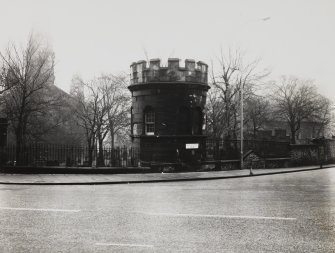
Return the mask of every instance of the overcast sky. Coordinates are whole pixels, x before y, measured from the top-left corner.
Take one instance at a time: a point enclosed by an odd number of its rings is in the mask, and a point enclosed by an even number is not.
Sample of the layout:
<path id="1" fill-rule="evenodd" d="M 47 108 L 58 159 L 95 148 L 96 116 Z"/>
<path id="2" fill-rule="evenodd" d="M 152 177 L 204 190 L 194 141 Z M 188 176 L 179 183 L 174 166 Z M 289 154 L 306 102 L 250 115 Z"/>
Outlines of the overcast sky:
<path id="1" fill-rule="evenodd" d="M 111 73 L 128 72 L 131 62 L 146 59 L 145 50 L 149 58 L 160 58 L 165 62 L 169 57 L 190 58 L 203 61 L 209 64 L 214 61 L 222 48 L 240 48 L 251 59 L 262 58 L 262 68 L 269 67 L 272 71 L 271 78 L 275 79 L 282 74 L 295 75 L 301 78 L 314 79 L 321 93 L 335 100 L 335 63 L 335 0 L 249 0 L 243 1 L 229 0 L 118 0 L 96 0 L 92 1 L 56 0 L 52 1 L 42 0 L 28 1 L 0 0 L 1 7 L 0 24 L 0 51 L 11 41 L 23 43 L 32 30 L 48 38 L 56 55 L 56 85 L 68 92 L 73 74 L 79 74 L 85 78 L 90 78 L 101 73 Z"/>

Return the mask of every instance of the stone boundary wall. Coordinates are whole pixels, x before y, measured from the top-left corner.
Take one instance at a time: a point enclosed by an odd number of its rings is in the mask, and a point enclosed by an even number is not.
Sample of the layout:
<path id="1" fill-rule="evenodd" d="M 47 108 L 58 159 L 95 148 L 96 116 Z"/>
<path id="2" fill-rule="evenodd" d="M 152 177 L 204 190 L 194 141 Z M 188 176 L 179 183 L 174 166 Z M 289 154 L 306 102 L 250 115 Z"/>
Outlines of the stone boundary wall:
<path id="1" fill-rule="evenodd" d="M 320 138 L 313 141 L 314 144 L 304 144 L 290 145 L 290 164 L 294 166 L 306 165 L 315 164 L 326 164 L 335 162 L 335 139 L 330 139 Z"/>
<path id="2" fill-rule="evenodd" d="M 324 142 L 324 162 L 326 163 L 330 163 L 335 162 L 335 139 L 325 139 Z"/>
<path id="3" fill-rule="evenodd" d="M 315 164 L 319 162 L 319 149 L 318 145 L 312 144 L 305 144 L 299 145 L 301 144 L 297 144 L 293 145 L 290 145 L 290 165 L 297 166 L 304 165 L 308 165 Z"/>

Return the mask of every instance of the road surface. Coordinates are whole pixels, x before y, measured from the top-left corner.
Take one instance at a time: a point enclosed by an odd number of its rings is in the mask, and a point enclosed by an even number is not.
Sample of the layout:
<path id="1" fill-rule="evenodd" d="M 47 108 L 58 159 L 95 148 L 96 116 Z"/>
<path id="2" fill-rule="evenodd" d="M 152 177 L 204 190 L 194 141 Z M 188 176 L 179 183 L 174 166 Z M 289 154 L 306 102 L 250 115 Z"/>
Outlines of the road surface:
<path id="1" fill-rule="evenodd" d="M 0 252 L 335 252 L 335 168 L 321 170 L 266 176 L 205 181 L 119 185 L 53 186 L 34 186 L 0 185 Z"/>

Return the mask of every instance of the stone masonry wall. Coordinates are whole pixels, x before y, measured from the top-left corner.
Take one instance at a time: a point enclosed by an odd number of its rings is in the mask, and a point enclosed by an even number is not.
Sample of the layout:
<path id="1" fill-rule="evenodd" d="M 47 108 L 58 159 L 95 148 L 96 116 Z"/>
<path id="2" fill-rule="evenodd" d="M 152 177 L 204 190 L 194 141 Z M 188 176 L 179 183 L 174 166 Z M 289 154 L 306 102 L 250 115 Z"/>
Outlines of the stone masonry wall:
<path id="1" fill-rule="evenodd" d="M 324 142 L 325 153 L 324 162 L 328 163 L 335 162 L 335 139 L 325 139 Z"/>
<path id="2" fill-rule="evenodd" d="M 297 166 L 302 165 L 307 165 L 314 164 L 318 163 L 319 159 L 319 150 L 317 145 L 311 144 L 309 145 L 290 145 L 291 149 L 290 154 L 290 161 L 291 165 Z"/>

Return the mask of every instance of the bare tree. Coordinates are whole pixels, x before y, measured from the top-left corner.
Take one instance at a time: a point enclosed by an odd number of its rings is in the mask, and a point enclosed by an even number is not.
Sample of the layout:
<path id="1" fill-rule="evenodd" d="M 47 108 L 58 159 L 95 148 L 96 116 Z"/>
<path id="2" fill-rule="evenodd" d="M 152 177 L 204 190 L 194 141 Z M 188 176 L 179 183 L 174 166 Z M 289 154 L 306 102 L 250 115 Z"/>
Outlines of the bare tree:
<path id="1" fill-rule="evenodd" d="M 206 130 L 208 135 L 216 139 L 221 137 L 224 133 L 224 105 L 222 100 L 219 95 L 219 93 L 216 87 L 214 86 L 209 90 L 207 94 L 206 113 Z"/>
<path id="2" fill-rule="evenodd" d="M 85 82 L 79 77 L 74 78 L 73 83 L 72 90 L 76 100 L 75 112 L 77 116 L 80 127 L 81 126 L 85 129 L 87 142 L 89 149 L 89 163 L 92 164 L 93 152 L 97 142 L 99 149 L 97 166 L 104 166 L 103 145 L 108 133 L 111 137 L 111 147 L 114 148 L 114 142 L 115 136 L 123 132 L 123 131 L 129 124 L 129 97 L 125 91 L 126 85 L 125 76 L 102 75 L 87 82 Z"/>
<path id="3" fill-rule="evenodd" d="M 259 130 L 265 126 L 266 122 L 270 119 L 270 115 L 271 109 L 269 101 L 265 98 L 261 96 L 254 95 L 245 100 L 245 123 L 247 127 L 252 133 L 253 137 L 256 138 L 257 132 Z"/>
<path id="4" fill-rule="evenodd" d="M 32 131 L 37 118 L 43 117 L 51 107 L 59 104 L 59 98 L 54 97 L 49 91 L 54 81 L 54 53 L 40 42 L 31 34 L 25 47 L 19 47 L 12 43 L 3 53 L 0 53 L 0 58 L 5 71 L 5 86 L 7 90 L 4 97 L 5 111 L 11 125 L 14 129 L 16 139 L 17 151 L 17 158 L 19 160 L 20 150 L 26 143 L 29 131 Z"/>
<path id="5" fill-rule="evenodd" d="M 114 148 L 115 144 L 115 139 L 117 136 L 119 140 L 123 140 L 125 136 L 124 130 L 127 129 L 129 130 L 130 122 L 130 98 L 129 93 L 127 89 L 128 84 L 126 75 L 106 75 L 100 77 L 101 85 L 101 92 L 105 94 L 104 98 L 104 102 L 105 106 L 108 110 L 107 112 L 108 126 L 111 142 L 111 147 Z M 129 132 L 125 134 L 129 137 Z"/>
<path id="6" fill-rule="evenodd" d="M 0 70 L 0 97 L 1 95 L 0 99 L 1 99 L 0 102 L 0 106 L 2 101 L 3 102 L 1 94 L 2 96 L 2 94 L 7 93 L 5 92 L 11 88 L 7 83 L 6 81 L 7 79 L 7 71 L 8 73 L 6 66 L 2 66 Z"/>
<path id="7" fill-rule="evenodd" d="M 78 76 L 77 76 L 72 79 L 72 85 L 75 86 L 80 87 L 80 89 L 72 89 L 72 94 L 71 94 L 74 98 L 74 106 L 73 104 L 74 113 L 77 119 L 78 125 L 83 128 L 85 133 L 88 150 L 88 165 L 92 167 L 93 157 L 93 153 L 96 146 L 96 136 L 98 129 L 99 105 L 101 102 L 101 98 L 94 85 L 92 82 L 86 83 Z"/>
<path id="8" fill-rule="evenodd" d="M 275 107 L 275 113 L 277 113 L 280 118 L 286 121 L 290 128 L 291 136 L 291 143 L 296 144 L 296 137 L 298 130 L 300 130 L 302 122 L 308 120 L 313 122 L 317 122 L 324 127 L 329 123 L 330 115 L 330 101 L 319 94 L 314 83 L 310 80 L 305 80 L 294 77 L 290 77 L 282 76 L 279 82 L 273 84 L 274 89 L 271 96 L 273 102 Z"/>
<path id="9" fill-rule="evenodd" d="M 333 104 L 330 105 L 332 105 L 331 110 L 329 122 L 324 128 L 325 136 L 329 137 L 330 138 L 335 138 L 335 116 Z"/>
<path id="10" fill-rule="evenodd" d="M 130 96 L 128 95 L 127 86 L 126 75 L 120 75 L 116 76 L 111 74 L 109 75 L 102 75 L 97 79 L 99 91 L 102 95 L 102 103 L 101 108 L 98 119 L 98 127 L 97 136 L 99 144 L 99 153 L 98 160 L 100 166 L 104 165 L 103 148 L 103 144 L 108 132 L 110 136 L 110 140 L 111 148 L 114 149 L 115 143 L 115 137 L 122 137 L 126 134 L 129 139 L 129 132 L 125 133 L 124 129 L 129 129 L 130 121 L 129 115 L 130 113 Z"/>
<path id="11" fill-rule="evenodd" d="M 316 108 L 318 108 L 310 118 L 312 120 L 314 131 L 315 131 L 317 136 L 322 136 L 326 135 L 327 130 L 329 131 L 328 127 L 331 125 L 332 121 L 332 115 L 333 109 L 331 100 L 319 94 L 318 98 L 316 102 L 317 103 Z"/>
<path id="12" fill-rule="evenodd" d="M 262 71 L 258 71 L 259 59 L 246 64 L 243 61 L 244 55 L 237 51 L 230 50 L 226 56 L 221 51 L 221 55 L 218 59 L 220 69 L 217 75 L 215 74 L 213 69 L 212 76 L 212 84 L 216 89 L 214 90 L 218 92 L 217 99 L 221 100 L 220 103 L 222 107 L 222 120 L 221 120 L 223 132 L 222 134 L 224 138 L 236 138 L 239 125 L 240 93 L 242 88 L 243 90 L 245 100 L 246 99 L 253 94 L 256 87 L 265 76 L 269 73 L 263 70 Z"/>

